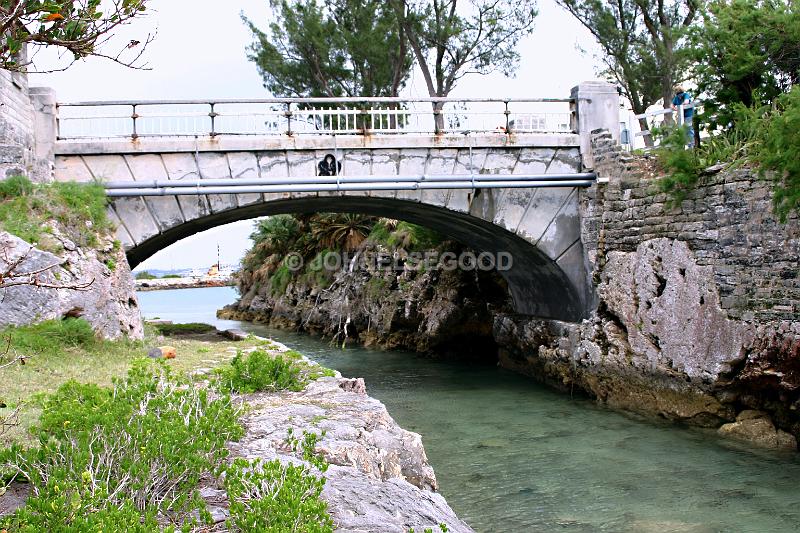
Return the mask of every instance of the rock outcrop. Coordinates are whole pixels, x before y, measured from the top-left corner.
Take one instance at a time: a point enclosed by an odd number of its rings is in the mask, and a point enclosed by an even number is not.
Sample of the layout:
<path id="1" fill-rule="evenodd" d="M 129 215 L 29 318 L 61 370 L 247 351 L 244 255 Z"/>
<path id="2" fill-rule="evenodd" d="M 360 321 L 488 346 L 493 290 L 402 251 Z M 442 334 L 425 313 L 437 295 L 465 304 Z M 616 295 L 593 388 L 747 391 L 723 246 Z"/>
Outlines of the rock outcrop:
<path id="1" fill-rule="evenodd" d="M 247 395 L 241 399 L 248 404 L 248 412 L 241 420 L 247 432 L 241 441 L 229 445 L 233 456 L 250 458 L 279 459 L 284 462 L 300 460 L 286 445 L 289 432 L 299 437 L 305 430 L 324 435 L 315 448 L 331 466 L 325 473 L 326 483 L 323 494 L 339 532 L 407 533 L 411 527 L 416 531 L 432 528 L 437 531 L 440 523 L 446 524 L 449 531 L 468 532 L 472 530 L 457 517 L 441 495 L 434 492 L 438 485 L 432 468 L 429 464 L 419 435 L 402 429 L 391 417 L 382 403 L 366 395 L 363 381 L 330 376 L 313 382 L 302 391 Z"/>
<path id="2" fill-rule="evenodd" d="M 507 291 L 500 275 L 480 271 L 438 270 L 421 270 L 396 260 L 397 268 L 382 268 L 367 261 L 365 268 L 350 268 L 346 265 L 330 274 L 332 278 L 320 283 L 306 277 L 295 277 L 282 293 L 276 294 L 268 283 L 258 286 L 240 286 L 242 296 L 239 301 L 218 312 L 220 318 L 254 321 L 324 336 L 340 343 L 353 342 L 390 349 L 405 349 L 464 358 L 477 357 L 494 358 L 496 350 L 492 336 L 492 318 L 495 311 L 509 308 Z M 360 253 L 376 252 L 375 245 L 367 243 Z"/>
<path id="3" fill-rule="evenodd" d="M 597 305 L 590 318 L 577 325 L 501 314 L 495 317 L 494 333 L 503 365 L 564 389 L 583 391 L 609 405 L 719 429 L 720 434 L 750 441 L 757 446 L 779 449 L 796 448 L 795 437 L 800 436 L 800 294 L 800 228 L 796 215 L 783 225 L 771 213 L 771 185 L 746 169 L 710 175 L 678 206 L 672 206 L 653 180 L 659 175 L 651 160 L 625 159 L 607 134 L 597 134 L 599 173 L 612 179 L 604 188 L 587 189 L 582 200 L 582 239 L 593 269 Z M 758 409 L 759 417 L 742 415 Z"/>
<path id="4" fill-rule="evenodd" d="M 111 238 L 102 239 L 100 245 L 93 249 L 78 247 L 55 228 L 46 237 L 63 251 L 57 254 L 42 250 L 6 232 L 0 232 L 0 273 L 11 269 L 18 275 L 30 274 L 25 279 L 33 279 L 33 283 L 0 288 L 0 326 L 29 324 L 45 320 L 69 317 L 81 317 L 88 321 L 99 335 L 111 339 L 123 337 L 142 338 L 143 328 L 132 278 L 124 253 Z"/>

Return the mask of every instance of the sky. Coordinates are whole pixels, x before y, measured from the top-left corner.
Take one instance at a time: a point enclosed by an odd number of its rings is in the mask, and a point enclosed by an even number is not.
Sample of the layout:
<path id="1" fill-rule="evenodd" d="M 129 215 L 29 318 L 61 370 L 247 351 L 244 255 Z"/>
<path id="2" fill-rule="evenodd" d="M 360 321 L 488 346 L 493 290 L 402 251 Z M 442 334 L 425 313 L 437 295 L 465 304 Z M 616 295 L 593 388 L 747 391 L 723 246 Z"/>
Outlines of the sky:
<path id="1" fill-rule="evenodd" d="M 119 33 L 116 43 L 126 43 L 133 39 L 144 42 L 148 33 L 156 33 L 155 39 L 146 49 L 144 60 L 152 70 L 133 70 L 100 58 L 90 58 L 80 62 L 63 72 L 30 75 L 30 84 L 54 87 L 60 102 L 132 99 L 253 98 L 269 96 L 255 67 L 245 56 L 252 37 L 240 18 L 241 12 L 262 28 L 266 28 L 270 13 L 268 0 L 152 0 L 152 10 L 147 16 Z M 583 81 L 597 78 L 596 45 L 587 30 L 551 0 L 541 0 L 533 34 L 521 42 L 519 48 L 522 58 L 517 75 L 509 80 L 498 73 L 487 76 L 471 75 L 464 78 L 450 95 L 457 97 L 568 97 L 572 87 Z M 185 239 L 159 252 L 141 264 L 137 269 L 166 269 L 209 266 L 216 261 L 216 244 L 219 244 L 223 263 L 237 263 L 249 245 L 253 221 L 242 221 L 212 229 Z M 406 89 L 407 96 L 427 96 L 421 73 L 414 71 Z M 59 59 L 52 51 L 46 50 L 35 57 L 40 70 L 52 69 Z"/>

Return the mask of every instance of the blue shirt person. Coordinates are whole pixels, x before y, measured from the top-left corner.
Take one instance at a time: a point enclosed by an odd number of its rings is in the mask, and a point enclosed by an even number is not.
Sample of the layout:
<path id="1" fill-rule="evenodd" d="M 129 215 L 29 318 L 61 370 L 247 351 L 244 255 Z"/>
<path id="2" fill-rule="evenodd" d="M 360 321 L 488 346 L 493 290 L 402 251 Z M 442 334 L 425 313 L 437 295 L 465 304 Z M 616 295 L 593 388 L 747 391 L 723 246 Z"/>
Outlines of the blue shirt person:
<path id="1" fill-rule="evenodd" d="M 693 116 L 694 109 L 691 94 L 685 91 L 681 85 L 676 85 L 674 88 L 675 95 L 672 101 L 672 109 L 678 111 L 679 106 L 683 105 L 683 122 L 688 128 L 688 133 L 687 146 L 693 149 L 694 145 Z"/>

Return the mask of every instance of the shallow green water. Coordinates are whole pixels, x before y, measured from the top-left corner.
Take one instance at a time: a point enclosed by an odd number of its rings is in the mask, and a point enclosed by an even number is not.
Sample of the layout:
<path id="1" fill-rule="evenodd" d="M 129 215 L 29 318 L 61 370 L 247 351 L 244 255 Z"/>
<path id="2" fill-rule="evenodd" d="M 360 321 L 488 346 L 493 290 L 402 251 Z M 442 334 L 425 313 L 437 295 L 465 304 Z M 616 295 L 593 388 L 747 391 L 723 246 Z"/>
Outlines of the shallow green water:
<path id="1" fill-rule="evenodd" d="M 401 426 L 420 433 L 444 495 L 459 515 L 479 532 L 521 532 L 538 531 L 591 532 L 595 531 L 756 532 L 800 531 L 800 458 L 796 455 L 752 454 L 705 432 L 651 420 L 636 419 L 551 390 L 512 373 L 490 366 L 468 366 L 431 360 L 408 353 L 351 348 L 339 350 L 318 339 L 246 323 L 216 320 L 214 311 L 237 298 L 232 288 L 215 288 L 139 293 L 140 303 L 146 318 L 210 322 L 222 327 L 235 327 L 272 337 L 347 375 L 365 377 L 369 394 L 383 401 Z"/>

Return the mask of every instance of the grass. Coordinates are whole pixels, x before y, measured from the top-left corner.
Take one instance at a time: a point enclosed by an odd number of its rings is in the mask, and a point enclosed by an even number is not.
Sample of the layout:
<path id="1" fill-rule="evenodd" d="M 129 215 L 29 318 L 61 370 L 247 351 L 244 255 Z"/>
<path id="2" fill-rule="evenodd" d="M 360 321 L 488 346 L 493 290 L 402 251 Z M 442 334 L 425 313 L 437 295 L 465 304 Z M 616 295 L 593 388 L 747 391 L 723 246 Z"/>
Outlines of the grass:
<path id="1" fill-rule="evenodd" d="M 145 341 L 98 341 L 86 322 L 78 319 L 69 319 L 61 321 L 48 321 L 37 325 L 7 329 L 0 334 L 2 341 L 1 352 L 10 341 L 11 350 L 9 355 L 17 354 L 26 356 L 25 364 L 15 364 L 0 371 L 0 395 L 8 407 L 0 410 L 0 414 L 6 414 L 22 402 L 33 398 L 42 393 L 52 393 L 61 385 L 72 379 L 104 386 L 111 385 L 112 378 L 124 376 L 128 371 L 133 360 L 146 355 L 148 346 L 168 345 L 176 347 L 177 357 L 166 362 L 176 373 L 188 373 L 201 368 L 209 368 L 232 358 L 238 349 L 245 349 L 262 344 L 257 340 L 207 342 L 182 339 L 178 337 L 157 341 L 155 331 L 149 328 Z M 20 425 L 3 435 L 1 444 L 7 444 L 12 440 L 30 441 L 28 430 L 38 418 L 41 409 L 29 401 L 20 410 Z"/>
<path id="2" fill-rule="evenodd" d="M 188 377 L 191 371 L 232 360 L 218 369 L 236 376 L 235 390 L 299 390 L 311 371 L 323 375 L 334 372 L 307 362 L 298 352 L 275 353 L 276 343 L 253 337 L 240 341 L 200 341 L 195 333 L 168 339 L 179 355 L 171 360 L 145 358 L 146 348 L 164 342 L 150 326 L 145 341 L 105 341 L 97 339 L 88 323 L 77 318 L 6 329 L 0 333 L 13 348 L 5 357 L 26 356 L 23 364 L 12 364 L 0 371 L 0 386 L 7 398 L 27 398 L 18 427 L 2 438 L 8 446 L 0 450 L 5 482 L 24 481 L 31 487 L 24 505 L 0 520 L 2 531 L 206 531 L 213 527 L 211 516 L 199 490 L 204 481 L 224 486 L 230 508 L 227 529 L 245 532 L 278 531 L 332 532 L 334 525 L 321 496 L 327 462 L 315 452 L 320 435 L 303 431 L 303 439 L 294 438 L 292 449 L 310 465 L 236 458 L 230 463 L 226 443 L 239 440 L 245 431 L 238 419 L 244 408 L 216 387 L 213 379 L 199 385 Z M 189 324 L 185 331 L 208 330 L 205 324 Z"/>
<path id="3" fill-rule="evenodd" d="M 48 251 L 59 252 L 61 247 L 53 240 L 47 239 L 47 234 L 52 231 L 48 224 L 52 220 L 56 221 L 69 238 L 80 246 L 96 246 L 98 242 L 98 235 L 110 231 L 113 227 L 106 214 L 107 199 L 102 185 L 95 183 L 58 182 L 47 184 L 34 184 L 24 177 L 16 176 L 0 182 L 0 228 L 30 243 L 37 243 Z"/>

